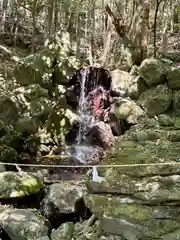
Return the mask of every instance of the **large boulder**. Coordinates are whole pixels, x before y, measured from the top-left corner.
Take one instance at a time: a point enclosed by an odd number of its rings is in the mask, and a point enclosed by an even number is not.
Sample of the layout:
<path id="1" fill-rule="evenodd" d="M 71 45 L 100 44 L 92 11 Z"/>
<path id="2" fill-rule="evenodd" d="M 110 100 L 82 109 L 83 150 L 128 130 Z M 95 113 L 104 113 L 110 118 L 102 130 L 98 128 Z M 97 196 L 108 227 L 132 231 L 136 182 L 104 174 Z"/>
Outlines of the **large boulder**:
<path id="1" fill-rule="evenodd" d="M 82 198 L 86 191 L 85 186 L 83 183 L 79 182 L 68 181 L 68 182 L 57 183 L 50 185 L 45 197 L 42 202 L 42 210 L 45 216 L 49 219 L 51 223 L 53 223 L 58 226 L 58 221 L 62 221 L 62 219 L 64 219 L 66 215 L 68 216 L 77 211 L 76 207 L 76 205 Z"/>
<path id="2" fill-rule="evenodd" d="M 132 100 L 123 98 L 122 99 L 118 99 L 111 105 L 110 114 L 111 115 L 115 115 L 115 117 L 119 120 L 125 120 L 130 124 L 135 124 L 139 122 L 139 120 L 146 117 L 146 115 L 145 111 Z"/>
<path id="3" fill-rule="evenodd" d="M 164 112 L 169 109 L 170 106 L 172 101 L 172 90 L 168 88 L 167 84 L 162 84 L 151 88 L 141 94 L 139 99 L 139 103 L 149 116 L 152 116 L 160 114 Z"/>
<path id="4" fill-rule="evenodd" d="M 175 114 L 175 116 L 178 116 L 179 118 L 180 114 L 180 90 L 174 90 L 173 93 L 173 110 Z"/>
<path id="5" fill-rule="evenodd" d="M 168 82 L 169 87 L 173 89 L 179 89 L 180 87 L 180 67 L 176 67 L 178 68 L 175 68 L 171 71 L 169 72 L 167 76 Z"/>
<path id="6" fill-rule="evenodd" d="M 145 89 L 147 88 L 144 83 L 143 85 L 143 80 L 137 76 L 135 76 L 127 72 L 119 70 L 113 70 L 112 72 L 111 70 L 112 86 L 112 91 L 116 94 L 120 95 L 121 96 L 128 96 L 133 99 L 135 100 L 138 99 L 139 96 L 145 87 Z"/>
<path id="7" fill-rule="evenodd" d="M 115 141 L 111 128 L 109 125 L 101 121 L 102 122 L 100 122 L 96 124 L 91 128 L 90 129 L 88 134 L 87 135 L 88 140 L 91 144 L 100 146 L 98 147 L 106 148 L 113 145 Z"/>
<path id="8" fill-rule="evenodd" d="M 165 79 L 165 77 L 170 70 L 170 66 L 166 63 L 158 59 L 152 58 L 148 59 L 145 59 L 141 64 L 139 68 L 139 73 L 141 78 L 142 77 L 144 79 L 148 86 L 155 85 L 162 83 Z"/>
<path id="9" fill-rule="evenodd" d="M 179 165 L 172 165 L 148 166 L 143 164 L 149 163 L 156 163 L 160 162 L 165 163 L 171 161 L 175 163 L 179 160 L 179 142 L 171 142 L 163 140 L 159 140 L 158 144 L 155 142 L 149 142 L 140 144 L 132 141 L 125 141 L 123 138 L 118 140 L 113 148 L 107 151 L 101 162 L 103 164 L 115 165 L 132 164 L 132 167 L 110 168 L 97 168 L 97 173 L 93 170 L 88 173 L 87 178 L 87 184 L 88 190 L 92 193 L 109 193 L 125 195 L 137 203 L 157 203 L 170 202 L 176 204 L 180 195 L 179 186 L 179 172 L 180 170 Z M 96 181 L 94 177 L 98 172 L 98 174 L 100 181 Z M 142 164 L 141 166 L 136 166 L 133 164 Z"/>
<path id="10" fill-rule="evenodd" d="M 24 172 L 1 172 L 0 175 L 0 198 L 3 199 L 10 198 L 21 197 L 35 193 L 38 193 L 43 187 L 42 179 L 33 174 L 29 174 Z"/>
<path id="11" fill-rule="evenodd" d="M 70 43 L 69 34 L 66 32 L 56 33 L 53 39 L 46 40 L 44 49 L 40 52 L 29 56 L 25 58 L 18 62 L 18 64 L 15 69 L 14 74 L 16 78 L 18 83 L 25 86 L 32 84 L 39 84 L 44 87 L 48 89 L 53 87 L 52 84 L 68 84 L 70 78 L 72 74 L 75 70 L 78 65 L 77 60 L 70 47 Z"/>
<path id="12" fill-rule="evenodd" d="M 22 209 L 18 209 L 8 208 L 6 210 L 1 212 L 0 215 L 0 223 L 1 225 L 12 240 L 36 240 L 48 234 L 48 228 L 45 224 L 43 218 L 37 212 L 37 214 L 29 210 Z"/>
<path id="13" fill-rule="evenodd" d="M 119 196 L 108 195 L 108 196 L 96 194 L 88 195 L 84 198 L 86 204 L 99 220 L 100 218 L 99 230 L 105 234 L 111 234 L 120 236 L 114 239 L 125 239 L 129 240 L 140 239 L 178 239 L 180 229 L 179 226 L 179 218 L 180 208 L 175 207 L 163 206 L 150 206 L 131 203 L 126 203 L 126 198 Z M 167 238 L 171 236 L 173 238 Z"/>

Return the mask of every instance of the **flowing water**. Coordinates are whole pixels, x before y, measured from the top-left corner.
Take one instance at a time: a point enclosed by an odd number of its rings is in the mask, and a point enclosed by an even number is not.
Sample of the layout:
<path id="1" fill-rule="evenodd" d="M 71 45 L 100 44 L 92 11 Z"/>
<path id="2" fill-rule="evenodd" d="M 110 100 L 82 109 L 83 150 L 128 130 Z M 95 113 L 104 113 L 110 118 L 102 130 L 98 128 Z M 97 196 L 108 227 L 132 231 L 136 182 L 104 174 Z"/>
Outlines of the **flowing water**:
<path id="1" fill-rule="evenodd" d="M 91 105 L 87 98 L 86 80 L 87 82 L 88 80 L 89 70 L 90 69 L 86 68 L 81 70 L 80 92 L 80 95 L 78 105 L 78 116 L 79 128 L 78 133 L 76 139 L 76 145 L 75 143 L 74 148 L 75 154 L 74 152 L 75 157 L 78 161 L 82 163 L 86 163 L 86 159 L 91 158 L 91 156 L 94 151 L 94 147 L 89 145 L 86 136 L 87 131 L 96 124 L 97 120 L 96 120 L 95 116 L 92 115 L 91 110 Z"/>
<path id="2" fill-rule="evenodd" d="M 77 87 L 78 91 L 76 93 L 77 101 L 78 105 L 77 114 L 77 124 L 73 130 L 75 134 L 71 138 L 71 142 L 70 146 L 71 150 L 71 156 L 79 162 L 83 164 L 86 164 L 96 159 L 100 151 L 100 149 L 94 141 L 96 138 L 95 127 L 102 121 L 104 121 L 105 111 L 107 108 L 107 103 L 109 100 L 108 96 L 108 92 L 110 84 L 106 72 L 100 69 L 89 67 L 85 68 L 82 68 L 75 77 L 74 82 L 71 84 L 76 87 Z"/>

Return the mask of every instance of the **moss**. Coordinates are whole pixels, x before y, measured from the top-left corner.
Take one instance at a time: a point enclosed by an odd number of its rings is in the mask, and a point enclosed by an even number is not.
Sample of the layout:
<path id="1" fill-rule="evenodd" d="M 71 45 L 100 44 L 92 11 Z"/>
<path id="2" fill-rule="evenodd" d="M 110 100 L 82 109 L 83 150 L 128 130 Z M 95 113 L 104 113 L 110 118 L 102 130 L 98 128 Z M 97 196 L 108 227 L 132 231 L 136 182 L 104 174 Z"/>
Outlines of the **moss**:
<path id="1" fill-rule="evenodd" d="M 114 148 L 109 150 L 106 154 L 102 160 L 102 164 L 109 164 L 113 165 L 118 164 L 138 164 L 143 163 L 154 162 L 157 160 L 156 156 L 153 156 L 152 152 L 148 151 L 147 147 L 140 144 L 134 143 L 136 142 L 131 142 L 127 141 L 127 147 L 124 141 L 122 145 L 120 142 L 117 142 Z"/>
<path id="2" fill-rule="evenodd" d="M 0 174 L 0 184 L 1 182 L 0 190 L 0 194 L 1 198 L 16 197 L 20 197 L 34 193 L 36 193 L 41 190 L 42 186 L 43 188 L 43 183 L 35 176 L 25 173 L 5 172 L 1 173 Z"/>

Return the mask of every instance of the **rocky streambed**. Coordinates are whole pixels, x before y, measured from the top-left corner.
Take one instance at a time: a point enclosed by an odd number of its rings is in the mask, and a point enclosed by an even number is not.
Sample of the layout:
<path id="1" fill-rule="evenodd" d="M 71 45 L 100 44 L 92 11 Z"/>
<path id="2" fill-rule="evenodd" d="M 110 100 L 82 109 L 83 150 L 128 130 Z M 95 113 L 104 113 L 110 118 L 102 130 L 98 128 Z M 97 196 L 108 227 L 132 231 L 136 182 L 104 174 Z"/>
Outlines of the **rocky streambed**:
<path id="1" fill-rule="evenodd" d="M 103 97 L 103 108 L 101 108 L 99 93 L 100 87 L 95 93 L 89 81 L 91 100 L 93 104 L 93 113 L 101 119 L 86 137 L 90 144 L 100 150 L 97 160 L 93 162 L 91 156 L 87 156 L 91 164 L 109 164 L 108 168 L 96 167 L 85 169 L 59 169 L 53 168 L 49 170 L 36 167 L 25 167 L 19 168 L 0 165 L 0 224 L 2 228 L 0 232 L 0 239 L 25 240 L 53 240 L 57 239 L 68 240 L 156 240 L 180 240 L 180 222 L 179 218 L 180 206 L 180 165 L 174 163 L 179 163 L 180 133 L 180 107 L 179 103 L 180 95 L 180 68 L 168 61 L 152 58 L 144 60 L 140 67 L 134 66 L 130 73 L 119 70 L 110 71 L 111 81 L 106 92 L 100 91 Z M 73 84 L 64 70 L 69 58 L 68 56 L 63 66 L 59 67 L 62 60 L 61 53 L 62 46 L 61 42 L 45 48 L 42 52 L 23 59 L 15 69 L 16 87 L 12 92 L 3 88 L 0 92 L 0 162 L 26 163 L 75 165 L 74 158 L 66 157 L 66 143 L 71 147 L 69 140 L 75 140 L 77 133 L 76 122 L 77 98 L 72 94 L 76 92 L 79 83 L 76 77 Z M 70 72 L 74 71 L 74 60 L 72 59 Z M 162 163 L 162 165 L 146 165 L 152 163 Z M 115 167 L 116 164 L 125 165 L 120 167 Z M 110 79 L 107 73 L 105 80 Z M 81 165 L 84 160 L 81 154 Z M 126 164 L 133 165 L 127 168 Z M 55 65 L 56 57 L 58 61 Z"/>
<path id="2" fill-rule="evenodd" d="M 112 163 L 111 167 L 103 168 L 97 167 L 96 175 L 93 169 L 89 169 L 83 180 L 62 180 L 49 185 L 43 183 L 44 178 L 41 172 L 37 173 L 17 172 L 0 172 L 0 195 L 1 199 L 0 218 L 0 224 L 11 239 L 65 239 L 91 239 L 97 240 L 110 239 L 114 240 L 118 239 L 129 240 L 159 239 L 169 240 L 180 239 L 180 222 L 179 218 L 180 208 L 180 165 L 168 165 L 136 166 L 135 164 L 179 162 L 180 132 L 178 122 L 172 127 L 161 127 L 156 120 L 150 120 L 134 126 L 123 135 L 117 139 L 115 145 L 109 149 L 103 157 L 101 163 L 106 164 Z M 125 167 L 113 167 L 116 164 L 125 164 Z M 127 167 L 126 164 L 132 164 L 132 167 Z"/>

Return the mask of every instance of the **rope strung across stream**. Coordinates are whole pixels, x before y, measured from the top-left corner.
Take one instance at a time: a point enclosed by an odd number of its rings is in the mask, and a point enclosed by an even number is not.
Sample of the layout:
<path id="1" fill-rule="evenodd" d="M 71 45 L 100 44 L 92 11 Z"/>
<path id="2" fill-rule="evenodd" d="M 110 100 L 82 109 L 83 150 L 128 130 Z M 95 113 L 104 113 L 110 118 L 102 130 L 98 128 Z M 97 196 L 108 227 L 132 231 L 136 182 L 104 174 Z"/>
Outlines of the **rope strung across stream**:
<path id="1" fill-rule="evenodd" d="M 32 164 L 14 163 L 8 163 L 0 162 L 0 165 L 20 166 L 35 167 L 55 168 L 94 168 L 92 167 L 101 168 L 107 168 L 126 167 L 130 167 L 147 166 L 154 166 L 171 165 L 180 165 L 180 162 L 172 162 L 160 163 L 156 163 L 134 164 L 126 164 L 108 165 L 62 165 L 44 164 Z"/>

